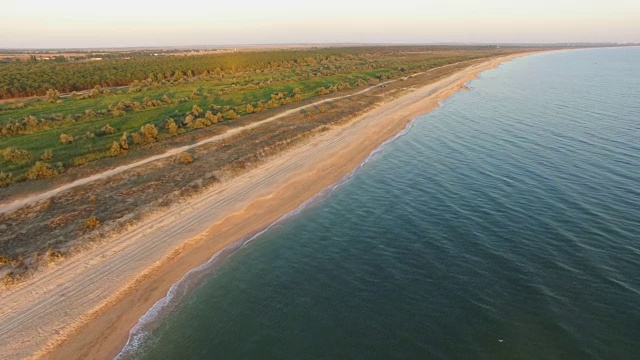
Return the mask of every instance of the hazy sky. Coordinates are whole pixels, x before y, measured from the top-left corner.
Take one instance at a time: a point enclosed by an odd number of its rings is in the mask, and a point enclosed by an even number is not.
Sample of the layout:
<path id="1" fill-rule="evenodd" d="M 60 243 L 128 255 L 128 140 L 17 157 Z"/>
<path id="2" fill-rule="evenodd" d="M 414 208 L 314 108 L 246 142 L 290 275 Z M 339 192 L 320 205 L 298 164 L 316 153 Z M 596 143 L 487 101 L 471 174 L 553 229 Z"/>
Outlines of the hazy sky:
<path id="1" fill-rule="evenodd" d="M 438 1 L 424 0 L 315 0 L 308 3 L 303 0 L 210 0 L 206 1 L 72 0 L 0 0 L 0 47 L 20 48 L 37 47 L 109 47 L 132 46 L 307 43 L 363 42 L 394 43 L 479 42 L 640 42 L 640 0 L 442 0 Z"/>

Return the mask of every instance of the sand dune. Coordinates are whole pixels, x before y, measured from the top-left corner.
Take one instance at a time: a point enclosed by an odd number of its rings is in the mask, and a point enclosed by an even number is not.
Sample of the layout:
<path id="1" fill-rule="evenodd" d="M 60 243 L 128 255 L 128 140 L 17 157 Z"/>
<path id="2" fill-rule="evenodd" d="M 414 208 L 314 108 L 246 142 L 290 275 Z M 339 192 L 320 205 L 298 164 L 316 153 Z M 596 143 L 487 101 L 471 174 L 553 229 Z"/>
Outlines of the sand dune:
<path id="1" fill-rule="evenodd" d="M 28 356 L 66 359 L 109 358 L 115 355 L 127 341 L 128 333 L 142 315 L 177 281 L 188 271 L 207 261 L 211 256 L 229 244 L 257 233 L 354 169 L 383 142 L 403 129 L 411 119 L 438 106 L 438 102 L 459 90 L 479 73 L 520 55 L 514 55 L 493 59 L 471 66 L 435 83 L 430 84 L 392 101 L 343 126 L 331 130 L 299 147 L 285 153 L 264 165 L 216 188 L 200 197 L 177 206 L 162 215 L 144 222 L 105 245 L 53 266 L 32 279 L 0 294 L 0 359 L 23 358 Z"/>

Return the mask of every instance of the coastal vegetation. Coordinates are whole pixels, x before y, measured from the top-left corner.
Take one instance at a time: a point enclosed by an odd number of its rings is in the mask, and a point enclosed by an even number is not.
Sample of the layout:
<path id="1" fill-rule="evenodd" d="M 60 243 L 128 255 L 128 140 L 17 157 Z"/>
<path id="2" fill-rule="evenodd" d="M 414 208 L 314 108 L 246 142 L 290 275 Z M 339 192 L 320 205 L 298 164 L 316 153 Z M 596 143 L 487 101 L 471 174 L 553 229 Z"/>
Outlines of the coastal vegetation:
<path id="1" fill-rule="evenodd" d="M 0 162 L 0 187 L 18 182 L 59 175 L 70 169 L 104 158 L 121 156 L 186 133 L 207 128 L 219 128 L 249 114 L 258 113 L 310 98 L 370 85 L 389 79 L 451 63 L 479 58 L 510 51 L 484 47 L 461 49 L 445 47 L 439 48 L 392 47 L 371 48 L 364 47 L 321 49 L 298 51 L 268 51 L 190 56 L 120 58 L 80 62 L 16 61 L 0 65 L 0 98 L 31 97 L 0 103 L 0 150 L 3 156 Z M 39 169 L 52 168 L 36 176 L 29 176 L 29 170 L 35 166 Z M 47 161 L 41 161 L 40 156 L 45 150 L 55 154 Z"/>
<path id="2" fill-rule="evenodd" d="M 125 88 L 110 89 L 102 83 L 93 85 L 88 92 L 66 94 L 67 88 L 46 90 L 43 97 L 16 100 L 0 103 L 0 187 L 0 199 L 11 199 L 92 174 L 236 129 L 244 129 L 231 136 L 128 171 L 60 194 L 50 199 L 0 215 L 0 275 L 8 284 L 44 264 L 39 255 L 52 251 L 57 259 L 84 248 L 114 232 L 124 231 L 145 216 L 182 198 L 196 195 L 222 181 L 226 181 L 266 161 L 273 156 L 410 90 L 448 75 L 486 57 L 522 51 L 517 49 L 471 48 L 406 48 L 370 48 L 259 52 L 243 54 L 249 58 L 263 59 L 251 62 L 245 59 L 235 64 L 238 54 L 204 56 L 229 61 L 219 70 L 194 68 L 168 80 L 135 79 Z M 294 110 L 304 105 L 310 106 L 255 127 L 244 128 L 286 110 Z M 310 105 L 319 99 L 333 97 L 336 93 L 353 95 L 317 105 Z M 401 80 L 388 83 L 360 94 L 360 90 L 390 79 Z M 190 65 L 197 57 L 183 58 Z"/>

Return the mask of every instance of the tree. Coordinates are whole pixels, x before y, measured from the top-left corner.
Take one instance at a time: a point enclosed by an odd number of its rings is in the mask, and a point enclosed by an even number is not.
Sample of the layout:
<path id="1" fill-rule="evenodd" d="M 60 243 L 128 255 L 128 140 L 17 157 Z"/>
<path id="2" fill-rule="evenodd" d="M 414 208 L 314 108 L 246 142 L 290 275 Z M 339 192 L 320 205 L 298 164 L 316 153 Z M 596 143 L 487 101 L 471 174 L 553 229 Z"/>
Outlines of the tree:
<path id="1" fill-rule="evenodd" d="M 157 139 L 158 131 L 155 126 L 156 125 L 150 124 L 145 124 L 140 128 L 140 132 L 144 137 L 145 141 L 149 143 L 155 142 Z"/>

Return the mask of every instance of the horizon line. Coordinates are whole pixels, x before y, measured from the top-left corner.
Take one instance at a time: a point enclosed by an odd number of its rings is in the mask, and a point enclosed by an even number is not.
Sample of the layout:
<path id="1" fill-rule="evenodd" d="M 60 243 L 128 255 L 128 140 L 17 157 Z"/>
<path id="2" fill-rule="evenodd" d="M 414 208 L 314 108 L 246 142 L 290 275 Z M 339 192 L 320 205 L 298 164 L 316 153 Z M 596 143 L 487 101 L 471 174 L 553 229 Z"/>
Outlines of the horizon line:
<path id="1" fill-rule="evenodd" d="M 126 50 L 147 49 L 151 50 L 156 49 L 219 49 L 265 47 L 344 47 L 353 46 L 357 47 L 374 46 L 516 46 L 604 46 L 608 45 L 623 46 L 635 46 L 640 45 L 640 42 L 423 42 L 339 42 L 313 43 L 253 43 L 194 45 L 150 45 L 128 46 L 86 47 L 0 47 L 0 51 L 57 50 Z"/>

